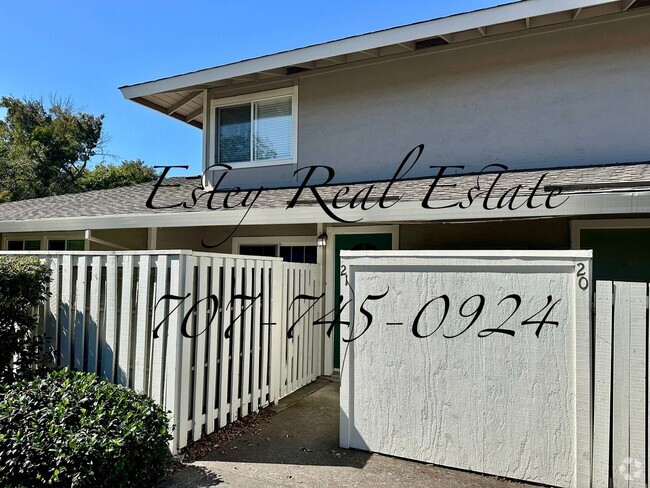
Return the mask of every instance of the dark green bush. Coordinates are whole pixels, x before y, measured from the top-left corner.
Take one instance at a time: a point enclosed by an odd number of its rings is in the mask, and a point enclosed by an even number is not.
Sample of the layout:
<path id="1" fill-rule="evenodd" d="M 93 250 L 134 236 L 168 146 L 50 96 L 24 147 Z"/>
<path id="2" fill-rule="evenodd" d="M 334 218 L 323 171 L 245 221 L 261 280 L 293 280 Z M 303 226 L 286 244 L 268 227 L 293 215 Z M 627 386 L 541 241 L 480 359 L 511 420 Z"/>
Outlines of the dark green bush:
<path id="1" fill-rule="evenodd" d="M 49 267 L 39 262 L 38 258 L 23 256 L 0 256 L 0 383 L 10 383 L 19 379 L 27 379 L 30 373 L 34 371 L 33 367 L 43 363 L 42 338 L 33 333 L 37 323 L 32 309 L 38 306 L 46 296 L 47 287 L 50 280 L 50 271 Z"/>
<path id="2" fill-rule="evenodd" d="M 0 389 L 0 486 L 16 488 L 23 487 L 154 487 L 166 473 L 171 457 L 168 448 L 169 435 L 167 414 L 151 398 L 124 387 L 114 385 L 94 375 L 62 369 L 28 382 L 17 382 Z"/>

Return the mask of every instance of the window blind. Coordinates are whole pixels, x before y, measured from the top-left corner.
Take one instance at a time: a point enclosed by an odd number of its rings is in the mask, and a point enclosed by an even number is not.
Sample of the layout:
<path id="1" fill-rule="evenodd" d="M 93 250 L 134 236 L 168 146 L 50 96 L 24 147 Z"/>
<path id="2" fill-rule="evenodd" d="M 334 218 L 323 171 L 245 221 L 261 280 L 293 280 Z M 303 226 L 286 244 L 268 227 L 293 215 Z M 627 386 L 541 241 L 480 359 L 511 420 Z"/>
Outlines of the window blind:
<path id="1" fill-rule="evenodd" d="M 246 105 L 232 106 L 219 108 L 217 113 L 218 123 L 218 133 L 217 137 L 218 151 L 218 163 L 231 163 L 247 161 L 251 161 L 251 145 L 250 141 L 251 133 L 251 104 L 244 104 Z"/>
<path id="2" fill-rule="evenodd" d="M 254 102 L 254 139 L 253 143 L 254 155 L 254 160 L 283 159 L 292 157 L 293 133 L 292 110 L 292 97 L 284 97 L 275 99 Z"/>

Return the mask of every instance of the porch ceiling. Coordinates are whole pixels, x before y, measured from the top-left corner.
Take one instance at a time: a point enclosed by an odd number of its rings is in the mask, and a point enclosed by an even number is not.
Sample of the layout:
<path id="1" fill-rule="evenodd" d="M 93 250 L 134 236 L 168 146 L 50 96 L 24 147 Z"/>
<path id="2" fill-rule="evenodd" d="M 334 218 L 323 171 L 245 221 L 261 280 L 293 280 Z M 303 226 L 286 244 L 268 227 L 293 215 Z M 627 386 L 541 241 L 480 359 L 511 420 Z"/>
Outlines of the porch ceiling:
<path id="1" fill-rule="evenodd" d="M 650 5 L 649 0 L 523 0 L 498 6 L 383 30 L 242 61 L 142 83 L 123 86 L 119 89 L 125 98 L 199 128 L 203 126 L 204 91 L 209 89 L 214 96 L 237 88 L 256 87 L 278 82 L 289 82 L 308 73 L 340 68 L 344 65 L 358 65 L 492 41 L 501 37 L 535 30 L 539 31 L 578 22 L 590 22 L 599 18 Z"/>

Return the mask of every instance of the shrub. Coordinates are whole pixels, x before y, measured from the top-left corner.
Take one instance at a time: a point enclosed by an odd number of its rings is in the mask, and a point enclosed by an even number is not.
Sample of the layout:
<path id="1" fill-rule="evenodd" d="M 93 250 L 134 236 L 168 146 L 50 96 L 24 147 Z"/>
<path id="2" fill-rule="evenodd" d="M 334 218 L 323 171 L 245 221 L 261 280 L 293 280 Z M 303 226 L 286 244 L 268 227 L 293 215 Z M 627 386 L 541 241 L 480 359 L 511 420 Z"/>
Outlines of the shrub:
<path id="1" fill-rule="evenodd" d="M 169 435 L 167 414 L 151 398 L 124 387 L 114 385 L 92 374 L 75 372 L 66 368 L 28 382 L 17 382 L 0 389 L 0 486 L 21 487 L 154 487 L 166 473 L 171 457 L 168 448 Z"/>
<path id="2" fill-rule="evenodd" d="M 46 296 L 47 287 L 50 280 L 50 271 L 49 267 L 39 262 L 38 258 L 23 256 L 0 256 L 0 345 L 0 382 L 10 383 L 18 379 L 27 379 L 33 370 L 32 366 L 44 363 L 42 351 L 42 338 L 33 333 L 37 324 L 37 320 L 33 312 L 34 307 L 38 306 Z"/>

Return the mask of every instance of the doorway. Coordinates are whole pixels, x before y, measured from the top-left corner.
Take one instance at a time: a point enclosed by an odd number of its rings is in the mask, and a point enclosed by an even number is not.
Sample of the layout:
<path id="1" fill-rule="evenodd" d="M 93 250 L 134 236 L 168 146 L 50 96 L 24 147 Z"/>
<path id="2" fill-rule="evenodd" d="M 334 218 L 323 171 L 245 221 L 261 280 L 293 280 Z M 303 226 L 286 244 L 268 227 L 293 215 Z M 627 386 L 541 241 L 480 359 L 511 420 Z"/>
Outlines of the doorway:
<path id="1" fill-rule="evenodd" d="M 340 305 L 340 252 L 348 250 L 359 251 L 365 250 L 369 251 L 378 250 L 391 250 L 393 247 L 393 235 L 390 231 L 383 233 L 368 233 L 342 234 L 334 235 L 334 253 L 335 257 L 334 266 L 334 294 L 335 304 L 338 309 Z M 334 369 L 339 369 L 340 365 L 340 325 L 336 324 L 334 329 L 333 366 Z"/>

